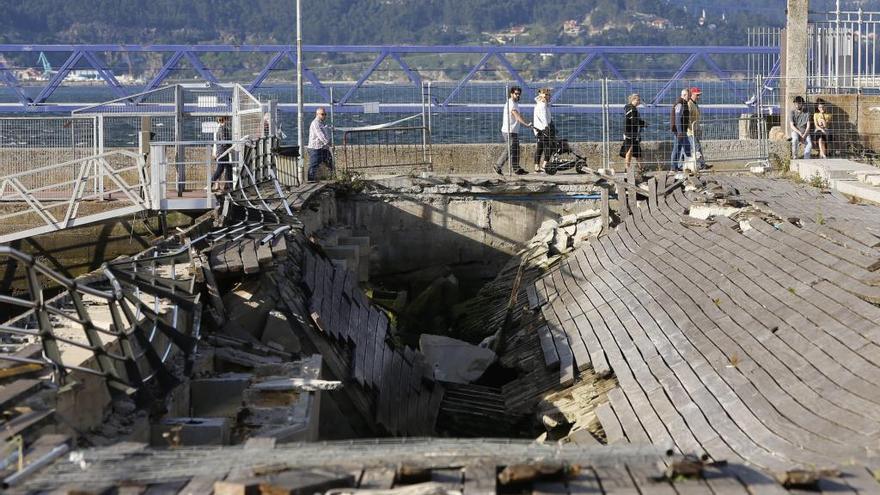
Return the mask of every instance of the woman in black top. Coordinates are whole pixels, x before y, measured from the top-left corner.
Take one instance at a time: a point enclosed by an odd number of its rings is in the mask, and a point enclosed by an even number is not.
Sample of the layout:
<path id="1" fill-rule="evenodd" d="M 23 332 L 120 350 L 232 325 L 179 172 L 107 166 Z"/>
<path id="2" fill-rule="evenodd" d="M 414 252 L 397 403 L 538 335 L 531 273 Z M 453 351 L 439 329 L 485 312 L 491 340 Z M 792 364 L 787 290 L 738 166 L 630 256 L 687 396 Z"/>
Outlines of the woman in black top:
<path id="1" fill-rule="evenodd" d="M 642 128 L 646 126 L 645 121 L 640 118 L 638 108 L 641 101 L 639 94 L 635 93 L 628 97 L 628 103 L 624 108 L 625 117 L 623 142 L 619 152 L 619 156 L 624 157 L 627 172 L 631 164 L 631 159 L 636 158 L 637 167 L 635 174 L 637 177 L 641 175 L 641 167 L 639 161 L 641 156 L 640 139 L 640 133 Z"/>

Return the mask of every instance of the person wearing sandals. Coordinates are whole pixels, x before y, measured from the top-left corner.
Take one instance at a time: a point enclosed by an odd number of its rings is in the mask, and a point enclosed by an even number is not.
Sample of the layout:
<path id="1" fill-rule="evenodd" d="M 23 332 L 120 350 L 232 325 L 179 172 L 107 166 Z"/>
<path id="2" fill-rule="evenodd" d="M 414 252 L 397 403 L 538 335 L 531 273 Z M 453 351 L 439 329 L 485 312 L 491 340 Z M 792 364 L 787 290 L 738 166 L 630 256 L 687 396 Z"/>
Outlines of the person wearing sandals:
<path id="1" fill-rule="evenodd" d="M 830 135 L 830 127 L 832 119 L 831 113 L 827 111 L 826 104 L 827 102 L 821 98 L 816 99 L 817 109 L 813 116 L 813 121 L 815 128 L 815 139 L 819 146 L 820 158 L 827 158 L 826 153 L 828 145 L 828 139 Z"/>
<path id="2" fill-rule="evenodd" d="M 533 131 L 537 139 L 536 149 L 534 159 L 534 172 L 543 172 L 550 159 L 552 152 L 552 142 L 554 131 L 550 110 L 551 88 L 543 88 L 538 91 L 538 94 L 535 99 L 536 105 L 534 109 L 533 122 Z M 543 154 L 543 161 L 541 158 Z"/>
<path id="3" fill-rule="evenodd" d="M 618 155 L 625 159 L 625 170 L 628 172 L 630 168 L 632 159 L 636 158 L 636 167 L 634 174 L 637 178 L 642 176 L 642 172 L 640 162 L 641 155 L 640 138 L 641 129 L 646 126 L 645 121 L 640 118 L 638 107 L 641 102 L 640 95 L 635 93 L 628 96 L 628 102 L 624 108 L 624 130 L 623 141 Z"/>

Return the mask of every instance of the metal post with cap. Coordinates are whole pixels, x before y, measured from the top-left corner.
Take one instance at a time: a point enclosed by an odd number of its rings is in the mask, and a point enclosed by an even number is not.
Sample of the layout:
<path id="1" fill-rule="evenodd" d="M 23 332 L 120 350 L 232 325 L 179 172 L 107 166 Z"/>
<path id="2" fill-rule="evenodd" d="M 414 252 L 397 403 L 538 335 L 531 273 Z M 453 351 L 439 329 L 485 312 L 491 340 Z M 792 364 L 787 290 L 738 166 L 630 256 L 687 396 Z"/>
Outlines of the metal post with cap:
<path id="1" fill-rule="evenodd" d="M 297 92 L 297 143 L 299 148 L 298 167 L 297 173 L 300 183 L 305 183 L 306 177 L 304 163 L 304 152 L 305 148 L 303 142 L 304 109 L 303 96 L 302 43 L 301 6 L 301 0 L 296 0 L 296 58 Z"/>

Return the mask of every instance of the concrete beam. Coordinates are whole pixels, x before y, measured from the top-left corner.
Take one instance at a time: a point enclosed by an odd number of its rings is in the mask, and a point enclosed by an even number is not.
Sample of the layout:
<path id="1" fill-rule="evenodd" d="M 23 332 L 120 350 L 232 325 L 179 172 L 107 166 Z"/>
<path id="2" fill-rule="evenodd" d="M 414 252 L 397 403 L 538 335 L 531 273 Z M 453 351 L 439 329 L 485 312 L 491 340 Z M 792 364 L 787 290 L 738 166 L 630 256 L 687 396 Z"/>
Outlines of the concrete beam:
<path id="1" fill-rule="evenodd" d="M 792 100 L 796 95 L 804 96 L 806 92 L 806 84 L 808 72 L 808 50 L 809 46 L 808 19 L 809 0 L 787 0 L 787 19 L 785 33 L 785 39 L 783 73 L 784 103 L 780 105 L 785 111 L 783 125 L 788 135 L 788 117 L 793 108 Z"/>

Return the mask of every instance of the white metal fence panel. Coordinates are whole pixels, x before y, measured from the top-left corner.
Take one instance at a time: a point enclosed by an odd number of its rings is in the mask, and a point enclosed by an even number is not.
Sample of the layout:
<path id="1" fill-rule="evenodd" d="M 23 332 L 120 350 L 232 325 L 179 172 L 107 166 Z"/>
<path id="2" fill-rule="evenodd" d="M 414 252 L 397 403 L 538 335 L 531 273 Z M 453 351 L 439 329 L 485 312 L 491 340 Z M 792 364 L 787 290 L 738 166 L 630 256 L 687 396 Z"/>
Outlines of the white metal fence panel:
<path id="1" fill-rule="evenodd" d="M 24 117 L 20 118 L 0 118 L 0 177 L 23 173 L 51 165 L 70 162 L 97 154 L 99 148 L 96 119 L 92 117 Z M 22 176 L 23 185 L 30 189 L 41 189 L 41 197 L 65 195 L 70 192 L 69 186 L 62 187 L 57 185 L 73 179 L 77 173 L 77 168 L 72 165 L 68 167 L 58 167 L 48 170 L 44 173 Z M 57 187 L 43 188 L 52 185 Z"/>

